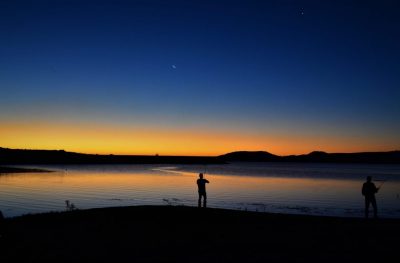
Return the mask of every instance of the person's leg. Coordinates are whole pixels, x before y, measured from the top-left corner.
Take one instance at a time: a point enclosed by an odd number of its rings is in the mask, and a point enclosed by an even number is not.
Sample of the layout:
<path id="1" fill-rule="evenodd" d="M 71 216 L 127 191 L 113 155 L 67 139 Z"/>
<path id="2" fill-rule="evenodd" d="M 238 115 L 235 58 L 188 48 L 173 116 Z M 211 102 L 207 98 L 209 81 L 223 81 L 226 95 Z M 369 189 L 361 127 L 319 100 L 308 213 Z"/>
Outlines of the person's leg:
<path id="1" fill-rule="evenodd" d="M 205 192 L 203 195 L 203 207 L 206 208 L 207 206 L 207 196 Z"/>
<path id="2" fill-rule="evenodd" d="M 372 198 L 371 202 L 373 207 L 374 213 L 374 218 L 377 218 L 377 206 L 376 199 L 374 198 Z"/>
<path id="3" fill-rule="evenodd" d="M 198 198 L 198 206 L 200 209 L 201 205 L 201 198 L 202 194 L 201 193 L 197 194 L 199 195 Z"/>
<path id="4" fill-rule="evenodd" d="M 365 198 L 365 218 L 368 218 L 369 210 L 369 206 L 370 202 L 369 198 Z"/>

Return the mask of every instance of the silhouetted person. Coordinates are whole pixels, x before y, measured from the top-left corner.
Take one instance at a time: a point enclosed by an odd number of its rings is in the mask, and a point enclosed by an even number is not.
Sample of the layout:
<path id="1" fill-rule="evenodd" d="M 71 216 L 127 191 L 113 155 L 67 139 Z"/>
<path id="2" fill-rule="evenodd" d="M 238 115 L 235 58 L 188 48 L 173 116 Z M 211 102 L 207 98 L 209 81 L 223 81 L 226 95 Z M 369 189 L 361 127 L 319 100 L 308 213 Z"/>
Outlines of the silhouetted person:
<path id="1" fill-rule="evenodd" d="M 206 189 L 206 183 L 209 183 L 209 181 L 205 179 L 203 179 L 203 175 L 201 172 L 199 175 L 199 179 L 197 180 L 198 190 L 199 197 L 198 200 L 198 207 L 201 207 L 201 199 L 203 196 L 203 207 L 206 207 L 207 200 Z"/>
<path id="2" fill-rule="evenodd" d="M 375 193 L 377 193 L 379 189 L 379 188 L 376 187 L 374 183 L 371 182 L 372 179 L 371 176 L 367 176 L 367 180 L 363 185 L 362 190 L 362 194 L 365 198 L 365 218 L 368 218 L 370 204 L 372 204 L 374 212 L 374 218 L 377 218 L 377 206 L 376 202 Z"/>

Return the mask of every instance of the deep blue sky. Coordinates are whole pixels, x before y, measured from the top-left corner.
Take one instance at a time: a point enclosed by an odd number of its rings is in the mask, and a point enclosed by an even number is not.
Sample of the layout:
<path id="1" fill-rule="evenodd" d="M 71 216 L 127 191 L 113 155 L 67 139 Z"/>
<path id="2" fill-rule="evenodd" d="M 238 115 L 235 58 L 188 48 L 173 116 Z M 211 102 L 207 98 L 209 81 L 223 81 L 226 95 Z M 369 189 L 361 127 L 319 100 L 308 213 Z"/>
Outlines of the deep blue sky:
<path id="1" fill-rule="evenodd" d="M 125 125 L 129 123 L 168 128 L 203 127 L 207 130 L 240 132 L 259 135 L 278 134 L 301 136 L 317 135 L 328 140 L 332 138 L 343 143 L 342 151 L 363 150 L 369 148 L 344 147 L 353 138 L 362 138 L 356 145 L 371 142 L 370 150 L 400 149 L 400 5 L 398 1 L 13 1 L 2 0 L 0 6 L 0 120 L 6 124 L 30 120 L 52 122 L 63 120 L 71 124 L 94 121 L 108 125 Z M 268 147 L 265 142 L 259 146 Z"/>

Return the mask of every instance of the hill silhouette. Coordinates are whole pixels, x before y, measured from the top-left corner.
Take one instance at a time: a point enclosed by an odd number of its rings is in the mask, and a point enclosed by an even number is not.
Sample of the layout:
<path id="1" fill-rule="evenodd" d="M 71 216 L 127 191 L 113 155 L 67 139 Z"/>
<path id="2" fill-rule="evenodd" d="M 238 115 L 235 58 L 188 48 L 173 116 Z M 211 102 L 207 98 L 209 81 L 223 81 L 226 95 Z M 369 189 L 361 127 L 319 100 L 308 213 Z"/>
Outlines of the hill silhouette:
<path id="1" fill-rule="evenodd" d="M 301 155 L 279 156 L 263 151 L 256 151 L 252 152 L 248 151 L 238 151 L 219 156 L 218 158 L 223 161 L 230 162 L 317 162 L 340 163 L 395 163 L 400 164 L 400 151 L 378 152 L 343 153 L 328 153 L 321 151 L 314 151 L 308 154 Z"/>
<path id="2" fill-rule="evenodd" d="M 233 161 L 254 162 L 276 161 L 280 161 L 281 157 L 270 153 L 265 151 L 236 151 L 219 156 L 219 158 L 225 161 L 231 162 Z"/>
<path id="3" fill-rule="evenodd" d="M 378 152 L 344 153 L 328 153 L 320 151 L 314 151 L 308 154 L 298 155 L 281 156 L 275 155 L 265 151 L 237 151 L 218 156 L 162 156 L 156 155 L 152 156 L 148 155 L 108 155 L 88 154 L 69 152 L 62 150 L 29 150 L 0 148 L 0 164 L 97 164 L 222 164 L 232 162 L 317 162 L 340 163 L 389 163 L 400 164 L 400 151 Z"/>
<path id="4" fill-rule="evenodd" d="M 222 163 L 223 161 L 217 158 L 213 157 L 183 156 L 162 156 L 156 155 L 152 156 L 148 155 L 108 155 L 88 154 L 69 152 L 62 150 L 28 150 L 16 149 L 0 148 L 0 164 L 211 164 Z"/>

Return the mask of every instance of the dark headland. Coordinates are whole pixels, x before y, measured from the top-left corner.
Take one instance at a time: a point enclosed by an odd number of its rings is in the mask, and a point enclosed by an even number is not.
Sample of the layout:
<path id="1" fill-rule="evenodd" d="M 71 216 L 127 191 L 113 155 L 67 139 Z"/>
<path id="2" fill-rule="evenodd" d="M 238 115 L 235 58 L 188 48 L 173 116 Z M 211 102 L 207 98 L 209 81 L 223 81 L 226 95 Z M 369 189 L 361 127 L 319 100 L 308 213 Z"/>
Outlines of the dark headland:
<path id="1" fill-rule="evenodd" d="M 356 218 L 342 218 L 273 214 L 219 209 L 200 209 L 192 207 L 162 206 L 140 206 L 81 210 L 66 212 L 41 214 L 5 219 L 0 240 L 0 262 L 186 262 L 347 262 L 397 262 L 400 231 L 400 220 L 396 219 L 367 220 Z"/>
<path id="2" fill-rule="evenodd" d="M 0 174 L 15 173 L 40 173 L 51 172 L 50 170 L 40 169 L 30 168 L 26 168 L 10 167 L 6 167 L 0 166 Z"/>
<path id="3" fill-rule="evenodd" d="M 28 150 L 0 148 L 0 165 L 31 164 L 223 164 L 231 162 L 312 162 L 335 163 L 385 163 L 400 164 L 400 151 L 378 152 L 344 153 L 328 153 L 319 151 L 315 151 L 308 154 L 299 155 L 281 156 L 276 155 L 263 151 L 239 151 L 217 156 L 182 156 L 136 155 L 112 155 L 88 154 L 69 152 L 62 150 Z"/>
<path id="4" fill-rule="evenodd" d="M 46 164 L 218 164 L 223 162 L 217 158 L 213 157 L 189 156 L 164 156 L 152 155 L 154 156 L 146 155 L 111 155 L 89 154 L 69 152 L 62 150 L 32 150 L 16 149 L 0 148 L 0 164 Z"/>

